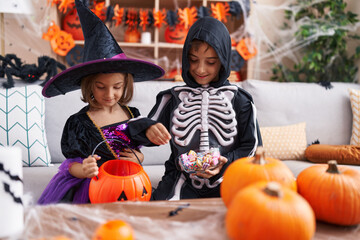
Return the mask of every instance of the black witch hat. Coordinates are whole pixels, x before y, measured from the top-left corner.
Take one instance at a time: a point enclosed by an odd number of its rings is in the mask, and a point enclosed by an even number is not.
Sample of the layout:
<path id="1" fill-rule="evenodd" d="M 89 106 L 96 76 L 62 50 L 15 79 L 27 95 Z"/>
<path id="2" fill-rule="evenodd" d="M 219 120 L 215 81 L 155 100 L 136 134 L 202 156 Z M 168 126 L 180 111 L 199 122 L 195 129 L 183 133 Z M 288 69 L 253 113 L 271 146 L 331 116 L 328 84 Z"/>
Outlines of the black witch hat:
<path id="1" fill-rule="evenodd" d="M 143 60 L 127 58 L 126 56 L 109 30 L 103 22 L 84 4 L 84 0 L 75 0 L 76 7 L 81 24 L 85 40 L 84 47 L 83 63 L 76 65 L 65 70 L 55 76 L 44 85 L 42 93 L 45 97 L 51 97 L 66 93 L 75 90 L 80 89 L 81 79 L 88 75 L 98 73 L 112 73 L 119 72 L 130 73 L 134 76 L 134 81 L 137 82 L 149 80 L 153 80 L 159 78 L 164 75 L 164 70 L 159 66 Z"/>

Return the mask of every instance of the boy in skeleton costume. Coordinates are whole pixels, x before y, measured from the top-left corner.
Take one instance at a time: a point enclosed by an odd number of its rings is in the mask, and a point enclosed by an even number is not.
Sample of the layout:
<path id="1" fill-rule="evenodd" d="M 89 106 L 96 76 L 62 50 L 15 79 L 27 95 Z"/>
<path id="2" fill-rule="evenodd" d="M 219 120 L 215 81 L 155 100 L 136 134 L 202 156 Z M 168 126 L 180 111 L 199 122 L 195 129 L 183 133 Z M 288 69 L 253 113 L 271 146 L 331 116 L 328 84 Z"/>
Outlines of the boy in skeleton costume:
<path id="1" fill-rule="evenodd" d="M 155 105 L 149 114 L 149 118 L 136 118 L 129 123 L 130 133 L 139 144 L 151 146 L 165 144 L 170 140 L 171 156 L 165 163 L 166 171 L 161 181 L 151 197 L 155 200 L 216 197 L 220 197 L 220 187 L 225 169 L 230 163 L 239 158 L 253 155 L 258 145 L 261 145 L 261 138 L 256 118 L 256 110 L 251 97 L 248 93 L 234 85 L 230 84 L 227 79 L 230 73 L 231 41 L 229 33 L 224 24 L 210 16 L 198 19 L 189 30 L 183 49 L 182 64 L 182 76 L 186 85 L 172 88 L 159 93 Z M 203 152 L 209 150 L 210 147 L 218 147 L 220 151 L 220 164 L 215 169 L 207 170 L 203 173 L 189 174 L 181 170 L 178 161 L 179 156 L 192 150 Z"/>

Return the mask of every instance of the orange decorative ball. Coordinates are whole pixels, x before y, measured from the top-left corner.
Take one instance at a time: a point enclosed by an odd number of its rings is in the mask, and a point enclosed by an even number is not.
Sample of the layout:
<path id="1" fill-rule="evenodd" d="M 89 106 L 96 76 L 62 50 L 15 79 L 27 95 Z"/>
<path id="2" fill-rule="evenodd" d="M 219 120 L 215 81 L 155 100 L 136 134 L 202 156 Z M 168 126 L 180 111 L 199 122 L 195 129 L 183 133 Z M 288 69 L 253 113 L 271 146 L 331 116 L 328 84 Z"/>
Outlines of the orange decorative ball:
<path id="1" fill-rule="evenodd" d="M 130 161 L 122 160 L 109 160 L 100 166 L 98 176 L 93 178 L 92 179 L 89 186 L 89 197 L 91 203 L 103 203 L 129 200 L 140 201 L 149 201 L 152 193 L 152 188 L 150 180 L 148 176 L 141 165 Z"/>
<path id="2" fill-rule="evenodd" d="M 229 207 L 225 219 L 226 230 L 230 239 L 235 240 L 260 240 L 267 239 L 286 240 L 290 239 L 295 240 L 309 240 L 314 236 L 316 225 L 315 215 L 311 207 L 307 201 L 296 192 L 289 189 L 276 182 L 261 181 L 252 184 L 241 190 L 237 193 Z"/>
<path id="3" fill-rule="evenodd" d="M 230 164 L 226 170 L 223 177 L 223 181 L 220 187 L 220 192 L 222 199 L 227 207 L 229 206 L 232 200 L 238 191 L 250 184 L 259 181 L 277 181 L 295 191 L 297 190 L 296 181 L 295 177 L 291 171 L 284 163 L 277 159 L 270 158 L 266 158 L 264 150 L 262 147 L 258 147 L 256 152 L 255 157 L 247 157 L 239 159 Z"/>
<path id="4" fill-rule="evenodd" d="M 111 220 L 99 226 L 95 232 L 94 236 L 93 236 L 92 240 L 133 240 L 135 239 L 134 234 L 134 232 L 132 228 L 129 224 L 124 221 L 120 220 Z"/>
<path id="5" fill-rule="evenodd" d="M 138 29 L 134 28 L 129 28 L 125 31 L 124 40 L 126 42 L 135 43 L 140 42 L 140 39 L 141 35 Z"/>
<path id="6" fill-rule="evenodd" d="M 342 225 L 346 226 L 360 224 L 360 172 L 347 166 L 337 166 L 337 163 L 334 159 L 325 164 L 317 164 L 305 169 L 298 175 L 297 179 L 298 191 L 310 204 L 314 210 L 317 219 L 323 221 L 334 224 Z"/>

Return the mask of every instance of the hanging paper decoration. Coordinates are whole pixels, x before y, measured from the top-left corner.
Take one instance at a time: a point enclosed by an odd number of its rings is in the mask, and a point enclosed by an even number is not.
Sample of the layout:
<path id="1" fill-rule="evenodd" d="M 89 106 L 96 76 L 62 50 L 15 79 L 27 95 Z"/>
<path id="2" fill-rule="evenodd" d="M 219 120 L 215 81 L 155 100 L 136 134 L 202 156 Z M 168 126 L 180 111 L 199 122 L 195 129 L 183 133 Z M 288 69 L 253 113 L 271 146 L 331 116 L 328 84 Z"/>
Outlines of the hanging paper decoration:
<path id="1" fill-rule="evenodd" d="M 176 25 L 178 21 L 177 12 L 171 10 L 170 9 L 167 13 L 166 17 L 168 25 L 171 26 L 175 26 L 175 23 Z"/>
<path id="2" fill-rule="evenodd" d="M 229 12 L 232 16 L 236 16 L 238 19 L 239 17 L 242 13 L 242 9 L 240 3 L 236 1 L 233 1 L 229 2 Z"/>
<path id="3" fill-rule="evenodd" d="M 180 22 L 180 24 L 182 24 L 184 25 L 186 29 L 190 28 L 197 19 L 197 11 L 196 7 L 192 6 L 194 7 L 181 9 L 179 7 L 178 12 L 178 14 Z"/>
<path id="4" fill-rule="evenodd" d="M 62 29 L 72 35 L 74 40 L 84 40 L 84 38 L 80 22 L 77 12 L 76 8 L 74 8 L 66 15 L 65 16 L 62 23 Z"/>
<path id="5" fill-rule="evenodd" d="M 66 13 L 68 8 L 68 7 L 72 8 L 74 4 L 75 0 L 61 0 L 61 2 L 58 7 L 59 11 L 63 13 Z"/>
<path id="6" fill-rule="evenodd" d="M 145 31 L 147 26 L 148 24 L 149 26 L 149 11 L 147 10 L 140 9 L 139 15 L 140 21 L 139 25 L 141 26 L 143 31 Z"/>
<path id="7" fill-rule="evenodd" d="M 101 3 L 96 3 L 94 8 L 90 10 L 94 13 L 94 14 L 98 16 L 101 20 L 102 21 L 104 22 L 106 18 L 105 11 L 105 2 L 99 2 Z"/>
<path id="8" fill-rule="evenodd" d="M 184 43 L 189 29 L 187 28 L 182 24 L 177 24 L 174 26 L 168 26 L 165 31 L 165 41 L 171 43 L 183 44 Z"/>
<path id="9" fill-rule="evenodd" d="M 73 66 L 78 64 L 81 63 L 82 63 L 83 55 L 83 47 L 81 45 L 77 45 L 71 49 L 67 54 L 65 58 L 66 61 L 69 66 Z"/>
<path id="10" fill-rule="evenodd" d="M 208 16 L 210 16 L 209 9 L 203 6 L 199 7 L 197 15 L 198 15 L 198 18 L 202 18 Z"/>
<path id="11" fill-rule="evenodd" d="M 211 3 L 211 6 L 212 16 L 220 21 L 227 22 L 227 16 L 230 16 L 229 9 L 229 4 L 226 2 L 222 3 L 217 3 L 215 4 Z"/>
<path id="12" fill-rule="evenodd" d="M 47 4 L 48 6 L 50 2 L 51 3 L 51 7 L 54 5 L 56 5 L 62 2 L 60 1 L 62 0 L 47 0 Z"/>
<path id="13" fill-rule="evenodd" d="M 154 21 L 155 19 L 154 25 L 155 27 L 160 28 L 161 26 L 166 24 L 165 20 L 166 18 L 166 13 L 165 9 L 159 10 L 160 11 L 155 11 L 155 9 L 153 10 L 154 14 Z"/>
<path id="14" fill-rule="evenodd" d="M 133 9 L 128 9 L 128 10 L 126 14 L 126 19 L 125 23 L 128 27 L 128 28 L 132 29 L 133 28 L 137 28 L 138 24 L 138 15 L 137 11 L 132 8 Z"/>
<path id="15" fill-rule="evenodd" d="M 230 67 L 232 71 L 236 71 L 236 72 L 240 71 L 243 66 L 245 62 L 245 61 L 242 57 L 236 50 L 232 50 L 231 53 L 231 62 Z"/>
<path id="16" fill-rule="evenodd" d="M 43 34 L 42 38 L 50 41 L 50 44 L 54 52 L 61 56 L 66 56 L 66 55 L 75 45 L 72 35 L 64 31 L 60 30 L 60 27 L 56 25 L 54 21 L 51 21 L 49 29 L 48 27 L 48 32 Z"/>
<path id="17" fill-rule="evenodd" d="M 50 44 L 54 52 L 61 56 L 66 56 L 69 51 L 75 46 L 74 39 L 73 41 L 72 35 L 64 31 L 60 31 L 57 35 L 50 40 Z"/>
<path id="18" fill-rule="evenodd" d="M 250 38 L 242 38 L 238 44 L 237 43 L 236 49 L 241 56 L 246 60 L 247 60 L 253 57 L 257 54 L 257 50 L 255 46 L 255 45 Z"/>
<path id="19" fill-rule="evenodd" d="M 114 17 L 112 19 L 116 21 L 115 26 L 117 26 L 121 24 L 124 16 L 124 8 L 120 8 L 118 4 L 116 4 L 114 10 Z"/>
<path id="20" fill-rule="evenodd" d="M 44 40 L 48 40 L 50 41 L 54 36 L 60 32 L 60 27 L 53 21 L 51 21 L 50 25 L 46 34 L 45 32 L 42 36 L 42 37 Z"/>
<path id="21" fill-rule="evenodd" d="M 109 22 L 111 25 L 112 27 L 112 20 L 114 16 L 114 8 L 112 6 L 108 6 L 106 12 L 106 14 L 105 23 Z"/>

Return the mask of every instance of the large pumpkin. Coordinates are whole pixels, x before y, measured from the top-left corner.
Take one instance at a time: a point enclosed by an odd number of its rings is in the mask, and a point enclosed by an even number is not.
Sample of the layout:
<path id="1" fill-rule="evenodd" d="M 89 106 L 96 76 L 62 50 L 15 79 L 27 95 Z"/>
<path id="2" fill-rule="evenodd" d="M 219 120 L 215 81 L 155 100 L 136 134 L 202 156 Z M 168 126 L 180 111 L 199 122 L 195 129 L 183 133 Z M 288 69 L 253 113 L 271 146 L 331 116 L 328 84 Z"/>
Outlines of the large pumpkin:
<path id="1" fill-rule="evenodd" d="M 304 240 L 311 239 L 315 233 L 316 223 L 314 213 L 307 201 L 296 192 L 289 189 L 276 182 L 269 182 L 262 181 L 252 184 L 237 193 L 229 207 L 225 219 L 226 230 L 230 239 L 235 240 L 241 239 L 244 240 L 260 240 L 267 239 L 286 240 L 290 239 L 295 240 Z"/>
<path id="2" fill-rule="evenodd" d="M 349 167 L 343 166 L 337 166 L 336 160 L 328 161 L 328 164 L 317 164 L 305 169 L 298 175 L 297 179 L 298 191 L 310 204 L 314 210 L 317 219 L 330 223 L 341 225 L 354 225 L 360 223 L 360 172 Z"/>
<path id="3" fill-rule="evenodd" d="M 284 163 L 277 159 L 265 157 L 265 153 L 263 147 L 258 147 L 256 152 L 255 157 L 247 157 L 239 159 L 230 164 L 226 170 L 223 177 L 223 181 L 220 187 L 220 191 L 222 199 L 227 207 L 229 206 L 233 198 L 239 190 L 254 182 L 263 180 L 270 181 L 277 181 L 288 187 L 296 192 L 296 181 L 295 177 L 291 171 Z"/>
<path id="4" fill-rule="evenodd" d="M 102 203 L 131 200 L 149 201 L 151 196 L 152 188 L 150 180 L 148 176 L 141 165 L 130 161 L 122 160 L 109 160 L 100 166 L 98 176 L 93 178 L 90 183 L 89 190 L 89 196 L 91 203 Z"/>
<path id="5" fill-rule="evenodd" d="M 75 8 L 69 12 L 63 19 L 62 26 L 63 26 L 63 30 L 71 34 L 72 35 L 74 40 L 84 40 L 84 38 L 80 22 L 77 12 L 77 11 Z"/>
<path id="6" fill-rule="evenodd" d="M 134 232 L 132 228 L 129 224 L 124 221 L 120 220 L 112 220 L 100 225 L 96 230 L 92 240 L 131 240 L 135 239 L 134 234 Z"/>
<path id="7" fill-rule="evenodd" d="M 188 31 L 189 30 L 185 28 L 183 24 L 177 24 L 173 26 L 168 26 L 165 30 L 165 41 L 169 43 L 171 43 L 184 44 Z"/>

